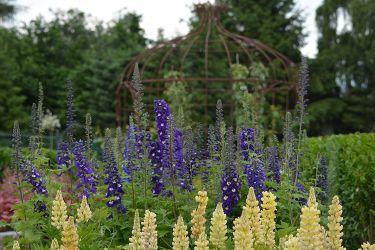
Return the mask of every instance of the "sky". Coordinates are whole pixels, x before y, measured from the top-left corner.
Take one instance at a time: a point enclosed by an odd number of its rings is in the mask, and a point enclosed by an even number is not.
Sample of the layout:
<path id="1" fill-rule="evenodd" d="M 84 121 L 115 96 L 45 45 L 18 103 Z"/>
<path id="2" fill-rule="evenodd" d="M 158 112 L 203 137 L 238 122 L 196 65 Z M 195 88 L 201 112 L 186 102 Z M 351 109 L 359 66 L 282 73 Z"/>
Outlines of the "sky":
<path id="1" fill-rule="evenodd" d="M 21 8 L 15 19 L 15 24 L 18 25 L 23 22 L 27 22 L 39 15 L 44 16 L 47 20 L 52 18 L 51 10 L 65 10 L 75 8 L 90 14 L 98 20 L 109 21 L 118 16 L 121 10 L 129 11 L 133 11 L 142 16 L 141 26 L 145 31 L 145 37 L 152 39 L 156 39 L 158 28 L 163 28 L 165 37 L 172 38 L 179 34 L 185 34 L 189 32 L 187 22 L 191 14 L 191 8 L 193 4 L 208 2 L 205 0 L 105 0 L 107 1 L 99 0 L 15 0 L 15 3 Z M 303 55 L 311 58 L 316 56 L 317 50 L 317 39 L 318 35 L 315 23 L 315 9 L 320 6 L 323 0 L 296 0 L 297 8 L 302 10 L 303 15 L 305 19 L 305 31 L 309 34 L 305 40 L 306 45 L 301 50 Z M 213 4 L 215 0 L 209 0 Z"/>

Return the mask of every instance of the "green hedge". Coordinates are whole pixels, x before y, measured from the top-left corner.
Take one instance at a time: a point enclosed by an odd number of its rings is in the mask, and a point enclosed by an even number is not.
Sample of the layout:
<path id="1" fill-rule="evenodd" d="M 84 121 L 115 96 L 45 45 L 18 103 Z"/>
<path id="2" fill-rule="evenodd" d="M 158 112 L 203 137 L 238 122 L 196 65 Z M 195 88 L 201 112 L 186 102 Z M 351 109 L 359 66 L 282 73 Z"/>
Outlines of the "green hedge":
<path id="1" fill-rule="evenodd" d="M 303 158 L 304 174 L 311 177 L 316 176 L 315 168 L 317 160 L 317 156 L 325 155 L 328 159 L 329 185 L 329 192 L 331 196 L 335 195 L 339 195 L 343 205 L 344 229 L 344 238 L 346 245 L 358 249 L 360 242 L 368 241 L 375 242 L 375 134 L 358 134 L 341 135 L 337 135 L 326 137 L 309 138 L 306 143 L 307 149 Z"/>

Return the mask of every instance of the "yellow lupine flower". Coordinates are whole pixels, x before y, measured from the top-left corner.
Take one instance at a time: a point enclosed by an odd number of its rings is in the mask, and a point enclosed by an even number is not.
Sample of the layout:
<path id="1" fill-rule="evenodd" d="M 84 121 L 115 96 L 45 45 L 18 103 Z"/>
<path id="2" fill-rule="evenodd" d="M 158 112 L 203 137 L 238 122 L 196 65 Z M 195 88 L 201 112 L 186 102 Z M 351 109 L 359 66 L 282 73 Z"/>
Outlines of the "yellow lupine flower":
<path id="1" fill-rule="evenodd" d="M 342 248 L 342 241 L 341 237 L 343 236 L 342 229 L 343 231 L 343 226 L 341 225 L 342 219 L 343 221 L 342 214 L 342 207 L 340 203 L 338 196 L 334 196 L 332 200 L 332 204 L 329 206 L 328 227 L 328 234 L 329 246 L 331 250 L 335 250 L 340 249 L 341 246 Z"/>
<path id="2" fill-rule="evenodd" d="M 50 223 L 58 229 L 62 229 L 65 222 L 67 218 L 67 207 L 63 198 L 62 194 L 60 190 L 58 190 L 54 201 L 53 200 L 52 213 L 51 220 L 53 221 Z"/>
<path id="3" fill-rule="evenodd" d="M 206 191 L 199 191 L 197 196 L 195 196 L 195 200 L 198 204 L 198 205 L 197 209 L 193 210 L 191 214 L 192 218 L 191 222 L 192 224 L 192 238 L 197 239 L 201 234 L 201 233 L 205 231 L 205 224 L 206 220 L 204 216 L 207 205 L 208 200 L 207 193 Z"/>
<path id="4" fill-rule="evenodd" d="M 141 231 L 139 213 L 137 208 L 135 211 L 133 227 L 132 232 L 132 236 L 129 240 L 129 246 L 131 250 L 142 250 L 142 235 Z"/>
<path id="5" fill-rule="evenodd" d="M 89 206 L 87 202 L 87 200 L 86 196 L 83 196 L 80 207 L 77 210 L 77 220 L 75 220 L 79 223 L 80 222 L 87 222 L 91 219 L 92 215 L 92 213 Z"/>
<path id="6" fill-rule="evenodd" d="M 174 226 L 173 231 L 173 241 L 172 246 L 173 244 L 173 250 L 188 250 L 189 248 L 189 239 L 188 234 L 187 227 L 184 223 L 182 216 L 179 216 L 177 222 Z"/>
<path id="7" fill-rule="evenodd" d="M 329 244 L 328 234 L 325 228 L 323 227 L 325 226 L 320 226 L 321 230 L 321 241 L 323 244 L 323 248 L 326 249 L 330 249 Z"/>
<path id="8" fill-rule="evenodd" d="M 313 191 L 313 187 L 310 191 L 310 195 L 308 203 L 308 206 L 304 206 L 302 209 L 300 228 L 298 229 L 299 237 L 302 249 L 307 250 L 311 249 L 316 250 L 324 249 L 324 242 L 321 240 L 325 238 L 322 233 L 320 222 L 320 212 L 317 207 L 314 190 Z"/>
<path id="9" fill-rule="evenodd" d="M 60 247 L 58 242 L 57 239 L 53 239 L 50 247 L 50 250 L 60 250 Z"/>
<path id="10" fill-rule="evenodd" d="M 12 250 L 20 250 L 20 246 L 18 241 L 16 239 L 13 243 L 13 245 Z"/>
<path id="11" fill-rule="evenodd" d="M 252 232 L 251 227 L 249 224 L 249 220 L 247 219 L 245 214 L 243 210 L 241 217 L 235 219 L 234 224 L 234 231 L 233 235 L 234 241 L 234 249 L 237 250 L 253 250 L 254 241 Z"/>
<path id="12" fill-rule="evenodd" d="M 292 235 L 290 235 L 286 241 L 284 245 L 284 250 L 301 250 L 301 245 L 298 237 L 296 237 Z"/>
<path id="13" fill-rule="evenodd" d="M 263 235 L 260 218 L 260 212 L 259 203 L 257 199 L 256 198 L 255 193 L 253 187 L 250 187 L 249 190 L 246 201 L 246 205 L 243 207 L 243 211 L 245 214 L 245 218 L 249 219 L 248 220 L 249 226 L 253 234 L 254 240 L 256 245 L 257 244 L 263 242 L 262 237 L 264 236 Z"/>
<path id="14" fill-rule="evenodd" d="M 375 250 L 375 244 L 371 245 L 369 244 L 371 243 L 366 242 L 368 243 L 364 243 L 361 245 L 362 249 L 363 250 Z"/>
<path id="15" fill-rule="evenodd" d="M 79 241 L 78 232 L 77 234 L 77 229 L 74 223 L 74 218 L 70 216 L 67 221 L 66 220 L 63 227 L 62 238 L 62 245 L 61 250 L 77 250 L 79 249 L 78 245 Z"/>
<path id="16" fill-rule="evenodd" d="M 157 232 L 156 227 L 157 229 L 156 220 L 156 214 L 147 210 L 146 209 L 144 220 L 142 224 L 143 224 L 142 233 L 142 241 L 143 249 L 146 250 L 157 250 L 158 247 L 157 242 Z"/>
<path id="17" fill-rule="evenodd" d="M 262 241 L 260 244 L 267 246 L 268 249 L 275 249 L 275 231 L 276 225 L 275 221 L 276 217 L 276 196 L 269 192 L 266 191 L 261 194 L 263 194 L 262 201 L 261 221 L 262 233 L 265 235 L 262 237 Z"/>
<path id="18" fill-rule="evenodd" d="M 222 250 L 226 249 L 226 245 L 225 243 L 227 239 L 227 227 L 226 222 L 227 224 L 226 216 L 224 212 L 222 207 L 222 203 L 218 203 L 211 219 L 210 234 L 210 241 L 213 246 L 217 249 Z"/>
<path id="19" fill-rule="evenodd" d="M 209 241 L 207 240 L 207 236 L 205 232 L 203 231 L 195 242 L 195 245 L 194 250 L 209 250 Z"/>
<path id="20" fill-rule="evenodd" d="M 307 206 L 311 206 L 309 207 L 313 206 L 317 208 L 318 206 L 318 204 L 316 200 L 316 197 L 314 188 L 310 188 L 308 201 L 307 202 Z"/>

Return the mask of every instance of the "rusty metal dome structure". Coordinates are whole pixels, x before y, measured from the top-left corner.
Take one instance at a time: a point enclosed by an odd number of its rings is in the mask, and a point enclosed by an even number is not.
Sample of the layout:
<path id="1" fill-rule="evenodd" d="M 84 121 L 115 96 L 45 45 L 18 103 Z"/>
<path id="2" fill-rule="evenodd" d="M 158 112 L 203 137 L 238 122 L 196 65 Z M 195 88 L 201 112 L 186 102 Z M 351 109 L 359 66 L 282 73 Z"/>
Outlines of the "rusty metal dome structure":
<path id="1" fill-rule="evenodd" d="M 123 124 L 132 110 L 132 100 L 136 92 L 131 80 L 136 62 L 138 63 L 145 94 L 144 99 L 145 103 L 151 108 L 153 104 L 152 100 L 161 98 L 167 84 L 175 82 L 175 78 L 166 78 L 165 73 L 169 71 L 180 72 L 178 81 L 187 83 L 189 90 L 197 92 L 196 97 L 193 101 L 191 109 L 202 114 L 206 119 L 215 107 L 217 99 L 222 99 L 224 108 L 232 115 L 234 103 L 231 99 L 233 92 L 233 84 L 238 81 L 246 83 L 252 92 L 252 85 L 259 79 L 249 77 L 245 79 L 233 79 L 230 68 L 235 62 L 249 67 L 256 62 L 261 63 L 269 69 L 269 74 L 265 86 L 261 88 L 261 93 L 270 97 L 272 103 L 281 102 L 287 110 L 289 93 L 295 89 L 295 82 L 292 78 L 291 68 L 295 65 L 287 56 L 254 39 L 233 33 L 225 29 L 220 20 L 220 15 L 226 10 L 226 6 L 206 4 L 196 4 L 195 9 L 200 22 L 192 31 L 185 35 L 177 37 L 171 40 L 160 42 L 131 59 L 122 72 L 121 79 L 116 91 L 116 120 L 118 124 Z M 225 67 L 228 71 L 222 71 Z"/>

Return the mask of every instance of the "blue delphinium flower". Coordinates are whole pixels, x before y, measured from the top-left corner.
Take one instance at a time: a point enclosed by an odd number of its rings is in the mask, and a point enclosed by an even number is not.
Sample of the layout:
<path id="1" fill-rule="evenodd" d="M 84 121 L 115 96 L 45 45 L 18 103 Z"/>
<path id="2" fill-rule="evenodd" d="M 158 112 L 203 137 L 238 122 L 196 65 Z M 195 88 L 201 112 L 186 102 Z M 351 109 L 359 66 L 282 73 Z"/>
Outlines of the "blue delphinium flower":
<path id="1" fill-rule="evenodd" d="M 122 167 L 123 167 L 124 172 L 127 176 L 125 181 L 130 181 L 131 179 L 132 172 L 140 170 L 140 168 L 137 164 L 137 161 L 143 158 L 144 154 L 144 150 L 143 146 L 144 140 L 145 137 L 143 133 L 139 132 L 139 130 L 134 125 L 130 125 L 128 128 L 127 137 L 126 135 L 123 157 L 124 163 Z"/>
<path id="2" fill-rule="evenodd" d="M 261 200 L 262 192 L 266 190 L 264 183 L 266 176 L 263 166 L 263 163 L 261 159 L 261 151 L 256 147 L 255 140 L 255 130 L 252 128 L 245 128 L 240 134 L 240 149 L 242 153 L 244 162 L 245 162 L 244 167 L 244 172 L 247 177 L 249 187 L 253 187 L 257 198 L 259 201 Z"/>
<path id="3" fill-rule="evenodd" d="M 69 154 L 70 154 L 69 147 L 68 143 L 64 142 L 62 142 L 58 144 L 57 153 L 57 164 L 59 165 L 63 165 L 67 168 L 70 166 L 71 162 L 71 160 Z"/>
<path id="4" fill-rule="evenodd" d="M 158 195 L 162 194 L 165 189 L 165 187 L 162 178 L 161 178 L 163 174 L 163 167 L 161 163 L 162 153 L 161 151 L 159 142 L 150 142 L 148 146 L 149 156 L 152 166 L 152 178 L 151 180 L 153 184 L 152 192 L 154 195 Z"/>
<path id="5" fill-rule="evenodd" d="M 25 181 L 32 185 L 32 192 L 34 192 L 38 194 L 43 195 L 46 197 L 48 197 L 48 192 L 44 181 L 42 176 L 38 170 L 32 162 L 28 161 L 25 162 L 27 170 L 25 172 Z"/>
<path id="6" fill-rule="evenodd" d="M 155 100 L 154 103 L 154 107 L 156 118 L 156 126 L 158 137 L 162 147 L 165 148 L 168 142 L 168 121 L 170 118 L 171 112 L 167 104 L 164 100 Z"/>
<path id="7" fill-rule="evenodd" d="M 268 147 L 268 162 L 267 160 L 268 165 L 268 169 L 269 175 L 267 176 L 268 180 L 271 180 L 277 183 L 280 183 L 280 171 L 281 163 L 279 157 L 278 147 L 276 146 L 271 146 L 273 147 Z"/>
<path id="8" fill-rule="evenodd" d="M 162 172 L 162 178 L 169 179 L 175 179 L 171 176 L 174 175 L 177 179 L 177 185 L 181 187 L 182 189 L 191 190 L 191 181 L 189 178 L 189 172 L 183 158 L 183 139 L 182 132 L 174 127 L 174 122 L 171 116 L 171 112 L 167 104 L 164 100 L 155 100 L 154 104 L 154 108 L 156 116 L 156 125 L 158 137 L 158 150 L 160 150 L 160 156 Z M 154 178 L 159 180 L 159 177 Z"/>
<path id="9" fill-rule="evenodd" d="M 86 148 L 84 143 L 81 139 L 80 141 L 74 143 L 73 153 L 74 157 L 74 166 L 76 167 L 77 171 L 77 175 L 78 179 L 77 188 L 78 189 L 82 187 L 82 191 L 84 196 L 89 197 L 91 193 L 92 194 L 96 194 L 96 185 L 91 166 L 86 156 Z"/>
<path id="10" fill-rule="evenodd" d="M 116 207 L 119 213 L 124 213 L 127 211 L 122 204 L 122 195 L 124 194 L 123 187 L 117 166 L 116 161 L 115 155 L 113 151 L 113 146 L 111 140 L 111 134 L 109 129 L 107 129 L 105 135 L 104 149 L 103 156 L 103 160 L 104 172 L 106 175 L 104 179 L 104 184 L 107 185 L 107 189 L 106 198 L 111 198 L 111 200 L 106 203 L 108 207 Z"/>
<path id="11" fill-rule="evenodd" d="M 232 129 L 230 128 L 227 133 L 226 144 L 226 152 L 224 162 L 224 170 L 222 176 L 221 182 L 222 200 L 222 204 L 225 214 L 230 214 L 235 206 L 237 205 L 240 198 L 240 183 L 238 174 L 236 169 L 235 160 L 235 154 L 234 137 Z"/>
<path id="12" fill-rule="evenodd" d="M 191 184 L 192 186 L 191 176 L 189 171 L 188 166 L 184 160 L 183 147 L 183 135 L 181 131 L 175 128 L 174 133 L 174 160 L 175 168 L 178 174 L 178 183 L 177 183 L 182 189 L 187 190 L 191 192 Z"/>

